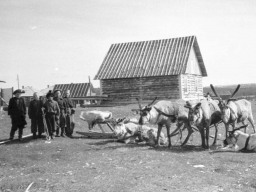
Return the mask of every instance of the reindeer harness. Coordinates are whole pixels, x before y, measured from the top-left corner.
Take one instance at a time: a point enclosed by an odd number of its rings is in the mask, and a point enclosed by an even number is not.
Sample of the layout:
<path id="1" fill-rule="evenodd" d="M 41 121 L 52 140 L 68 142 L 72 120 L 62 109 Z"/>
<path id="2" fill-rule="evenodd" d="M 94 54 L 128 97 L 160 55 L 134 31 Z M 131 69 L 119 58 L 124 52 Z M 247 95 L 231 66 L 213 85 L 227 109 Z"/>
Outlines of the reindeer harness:
<path id="1" fill-rule="evenodd" d="M 170 115 L 165 113 L 159 109 L 154 106 L 153 106 L 158 113 L 159 113 L 156 121 L 157 123 L 161 115 L 165 116 L 169 118 L 173 118 L 172 121 L 173 122 L 175 122 L 177 118 L 178 114 L 178 113 L 175 109 L 174 114 L 176 115 Z"/>

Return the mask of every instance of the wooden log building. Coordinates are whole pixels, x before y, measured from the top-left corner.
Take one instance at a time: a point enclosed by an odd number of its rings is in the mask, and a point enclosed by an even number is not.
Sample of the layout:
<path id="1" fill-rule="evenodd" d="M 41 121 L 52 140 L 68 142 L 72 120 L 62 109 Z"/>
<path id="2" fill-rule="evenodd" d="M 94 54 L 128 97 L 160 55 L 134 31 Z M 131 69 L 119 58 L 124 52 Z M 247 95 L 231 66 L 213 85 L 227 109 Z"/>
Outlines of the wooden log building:
<path id="1" fill-rule="evenodd" d="M 138 97 L 144 100 L 149 100 L 157 97 L 160 99 L 183 99 L 187 100 L 196 99 L 203 97 L 203 92 L 202 77 L 208 76 L 206 70 L 196 37 L 194 36 L 190 36 L 186 37 L 183 37 L 159 40 L 135 42 L 112 44 L 103 61 L 94 79 L 100 81 L 101 90 L 103 94 L 107 95 L 115 101 L 133 101 Z"/>

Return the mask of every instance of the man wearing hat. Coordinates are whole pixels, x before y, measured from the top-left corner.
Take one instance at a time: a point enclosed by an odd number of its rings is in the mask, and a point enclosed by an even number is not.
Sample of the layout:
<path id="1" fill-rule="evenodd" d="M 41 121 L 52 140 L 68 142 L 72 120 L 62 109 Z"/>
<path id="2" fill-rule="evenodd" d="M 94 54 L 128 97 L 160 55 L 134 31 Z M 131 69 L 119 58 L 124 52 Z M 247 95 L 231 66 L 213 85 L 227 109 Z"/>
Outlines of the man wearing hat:
<path id="1" fill-rule="evenodd" d="M 66 103 L 62 97 L 61 96 L 61 91 L 57 89 L 54 92 L 55 96 L 54 100 L 57 102 L 60 110 L 60 116 L 57 122 L 56 135 L 56 137 L 59 137 L 59 129 L 61 129 L 61 136 L 64 137 L 65 128 L 66 120 L 65 118 L 66 114 L 67 106 L 66 108 Z"/>
<path id="2" fill-rule="evenodd" d="M 13 140 L 16 130 L 18 130 L 18 137 L 20 141 L 22 140 L 23 130 L 24 129 L 26 124 L 27 124 L 26 119 L 26 109 L 25 102 L 23 98 L 21 98 L 21 94 L 25 92 L 20 89 L 18 89 L 13 92 L 14 97 L 10 99 L 8 107 L 8 115 L 10 115 L 12 124 L 12 127 L 10 133 L 10 140 Z"/>
<path id="3" fill-rule="evenodd" d="M 47 100 L 43 105 L 43 108 L 46 115 L 45 116 L 46 121 L 49 135 L 51 138 L 52 140 L 53 138 L 53 133 L 55 132 L 56 128 L 56 120 L 58 120 L 60 112 L 59 106 L 58 106 L 57 102 L 53 100 L 54 94 L 50 91 L 49 91 L 46 96 Z"/>
<path id="4" fill-rule="evenodd" d="M 75 111 L 73 108 L 73 104 L 69 97 L 70 97 L 70 90 L 66 90 L 65 93 L 64 100 L 66 104 L 66 121 L 65 132 L 68 137 L 72 137 L 74 126 L 72 124 L 72 118 L 71 118 Z"/>

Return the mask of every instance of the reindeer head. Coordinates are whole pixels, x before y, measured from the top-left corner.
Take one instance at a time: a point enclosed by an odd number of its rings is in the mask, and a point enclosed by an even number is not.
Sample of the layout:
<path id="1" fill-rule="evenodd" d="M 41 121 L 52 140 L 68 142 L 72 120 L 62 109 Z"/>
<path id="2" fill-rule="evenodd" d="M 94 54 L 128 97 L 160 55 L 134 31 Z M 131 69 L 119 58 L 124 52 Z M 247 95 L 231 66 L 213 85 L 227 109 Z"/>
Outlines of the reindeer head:
<path id="1" fill-rule="evenodd" d="M 139 110 L 136 111 L 140 114 L 139 124 L 142 125 L 149 120 L 149 114 L 155 101 L 157 100 L 157 97 L 155 97 L 155 99 L 149 104 L 144 107 L 142 107 L 139 99 L 137 98 L 136 97 L 137 102 L 138 100 Z"/>
<path id="2" fill-rule="evenodd" d="M 237 100 L 232 98 L 236 95 L 236 94 L 238 91 L 240 87 L 239 83 L 235 90 L 232 94 L 227 100 L 223 100 L 216 91 L 213 85 L 211 84 L 210 86 L 215 95 L 218 99 L 219 101 L 219 105 L 221 112 L 221 117 L 224 123 L 227 123 L 229 121 L 231 112 L 229 107 L 228 104 L 230 101 Z"/>
<path id="3" fill-rule="evenodd" d="M 110 121 L 110 123 L 113 127 L 114 133 L 117 137 L 119 137 L 123 135 L 124 135 L 125 131 L 124 120 L 125 122 L 126 117 L 122 118 L 115 119 L 113 117 Z"/>
<path id="4" fill-rule="evenodd" d="M 200 111 L 201 105 L 201 103 L 196 104 L 193 108 L 191 104 L 191 103 L 187 101 L 185 106 L 183 106 L 189 109 L 188 117 L 189 121 L 189 122 L 191 126 L 194 126 L 196 122 L 200 120 L 202 116 L 202 112 Z"/>
<path id="5" fill-rule="evenodd" d="M 246 128 L 248 125 L 249 124 L 241 126 L 238 128 L 233 129 L 235 130 L 229 131 L 228 132 L 228 136 L 223 142 L 224 146 L 226 146 L 232 144 L 234 144 L 232 145 L 236 144 L 238 135 L 239 134 L 235 132 L 243 128 Z"/>

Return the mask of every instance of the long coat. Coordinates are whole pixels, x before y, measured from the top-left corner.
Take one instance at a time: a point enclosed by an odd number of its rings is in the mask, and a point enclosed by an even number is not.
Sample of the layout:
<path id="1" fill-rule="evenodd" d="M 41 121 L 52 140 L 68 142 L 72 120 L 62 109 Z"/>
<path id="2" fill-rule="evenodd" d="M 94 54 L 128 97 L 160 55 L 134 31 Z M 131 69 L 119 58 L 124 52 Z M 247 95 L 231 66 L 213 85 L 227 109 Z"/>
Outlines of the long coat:
<path id="1" fill-rule="evenodd" d="M 10 115 L 12 120 L 12 123 L 20 127 L 24 127 L 27 123 L 25 119 L 26 115 L 26 108 L 24 99 L 22 98 L 21 98 L 14 97 L 10 99 L 8 109 L 8 115 Z"/>
<path id="2" fill-rule="evenodd" d="M 32 119 L 37 118 L 41 118 L 42 116 L 42 112 L 41 108 L 43 107 L 43 102 L 40 100 L 32 100 L 29 105 L 28 112 L 29 118 Z"/>

